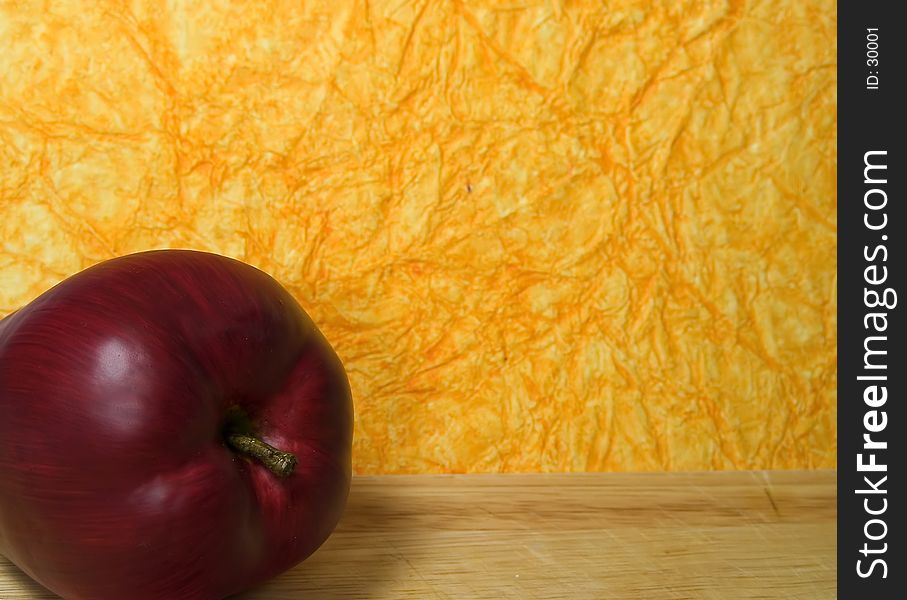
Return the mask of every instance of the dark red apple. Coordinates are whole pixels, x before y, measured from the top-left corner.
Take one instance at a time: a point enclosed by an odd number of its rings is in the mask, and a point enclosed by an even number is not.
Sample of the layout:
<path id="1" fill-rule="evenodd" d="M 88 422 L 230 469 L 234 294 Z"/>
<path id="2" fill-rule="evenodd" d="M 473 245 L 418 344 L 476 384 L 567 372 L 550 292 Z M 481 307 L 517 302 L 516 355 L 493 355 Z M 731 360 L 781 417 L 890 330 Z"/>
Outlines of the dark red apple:
<path id="1" fill-rule="evenodd" d="M 41 584 L 71 600 L 219 599 L 253 586 L 297 564 L 320 546 L 338 522 L 348 495 L 351 470 L 352 406 L 347 378 L 337 355 L 295 300 L 270 276 L 241 262 L 204 252 L 167 250 L 135 254 L 103 262 L 65 280 L 0 323 L 0 552 Z"/>

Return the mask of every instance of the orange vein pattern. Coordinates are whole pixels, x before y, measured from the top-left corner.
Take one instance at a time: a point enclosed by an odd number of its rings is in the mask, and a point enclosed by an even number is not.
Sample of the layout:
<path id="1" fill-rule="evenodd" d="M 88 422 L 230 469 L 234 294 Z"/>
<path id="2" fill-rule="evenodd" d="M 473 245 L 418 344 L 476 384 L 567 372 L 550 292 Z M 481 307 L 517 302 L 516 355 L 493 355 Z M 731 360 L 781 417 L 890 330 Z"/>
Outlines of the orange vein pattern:
<path id="1" fill-rule="evenodd" d="M 357 473 L 834 468 L 836 447 L 836 7 L 831 1 L 574 2 L 461 0 L 102 2 L 0 2 L 0 313 L 7 314 L 71 273 L 112 256 L 151 248 L 186 247 L 219 252 L 259 266 L 284 283 L 316 320 L 348 366 L 357 412 L 354 462 Z"/>

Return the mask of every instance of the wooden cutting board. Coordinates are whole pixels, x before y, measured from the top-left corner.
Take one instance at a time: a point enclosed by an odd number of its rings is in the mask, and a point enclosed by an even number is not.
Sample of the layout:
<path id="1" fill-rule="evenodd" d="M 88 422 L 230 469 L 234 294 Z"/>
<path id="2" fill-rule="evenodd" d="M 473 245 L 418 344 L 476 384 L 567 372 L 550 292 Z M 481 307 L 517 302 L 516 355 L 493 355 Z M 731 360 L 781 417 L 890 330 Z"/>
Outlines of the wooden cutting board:
<path id="1" fill-rule="evenodd" d="M 338 529 L 317 553 L 297 568 L 257 590 L 238 596 L 237 600 L 360 599 L 646 599 L 746 599 L 825 600 L 836 597 L 836 473 L 832 471 L 773 471 L 678 474 L 569 474 L 355 477 L 347 513 Z M 27 600 L 55 598 L 0 558 L 0 600 Z"/>

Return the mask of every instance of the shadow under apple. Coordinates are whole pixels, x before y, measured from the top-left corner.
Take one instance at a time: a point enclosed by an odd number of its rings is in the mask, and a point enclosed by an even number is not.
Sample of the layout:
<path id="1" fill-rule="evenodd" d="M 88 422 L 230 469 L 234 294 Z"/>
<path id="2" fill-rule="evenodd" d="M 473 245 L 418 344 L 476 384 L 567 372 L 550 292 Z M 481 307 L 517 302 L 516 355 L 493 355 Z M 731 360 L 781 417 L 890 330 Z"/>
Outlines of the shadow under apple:
<path id="1" fill-rule="evenodd" d="M 316 553 L 299 565 L 271 581 L 255 589 L 232 597 L 231 600 L 298 600 L 302 598 L 316 598 L 323 600 L 381 598 L 394 582 L 407 576 L 410 568 L 402 550 L 407 550 L 407 556 L 412 556 L 411 552 L 428 532 L 415 527 L 410 514 L 400 506 L 400 497 L 388 495 L 382 486 L 372 484 L 372 478 L 362 477 L 353 480 L 346 510 L 336 530 Z"/>
<path id="2" fill-rule="evenodd" d="M 404 549 L 412 550 L 428 532 L 414 527 L 412 516 L 400 506 L 400 498 L 389 496 L 381 486 L 371 485 L 371 478 L 354 478 L 346 510 L 337 529 L 319 550 L 308 559 L 291 570 L 253 590 L 233 596 L 230 600 L 298 600 L 302 598 L 317 598 L 321 600 L 380 598 L 398 580 L 406 577 L 410 569 L 404 556 Z M 59 600 L 57 596 L 34 581 L 4 557 L 0 555 L 0 600 Z"/>
<path id="3" fill-rule="evenodd" d="M 59 597 L 37 583 L 1 554 L 0 557 L 0 599 L 7 600 L 59 600 Z"/>

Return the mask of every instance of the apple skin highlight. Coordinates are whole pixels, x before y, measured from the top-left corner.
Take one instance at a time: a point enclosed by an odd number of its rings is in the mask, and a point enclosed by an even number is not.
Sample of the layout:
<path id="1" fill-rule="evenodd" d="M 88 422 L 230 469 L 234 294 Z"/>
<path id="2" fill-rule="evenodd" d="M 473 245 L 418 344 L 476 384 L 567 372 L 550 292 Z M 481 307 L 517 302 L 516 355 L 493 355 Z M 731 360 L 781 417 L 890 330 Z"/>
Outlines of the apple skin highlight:
<path id="1" fill-rule="evenodd" d="M 0 322 L 0 552 L 35 580 L 68 600 L 197 600 L 220 599 L 256 585 L 292 567 L 314 552 L 332 532 L 344 509 L 350 485 L 353 410 L 348 380 L 338 356 L 294 298 L 268 275 L 244 263 L 213 254 L 184 250 L 159 250 L 104 261 L 65 280 Z M 265 448 L 257 458 L 235 443 L 236 434 Z M 268 467 L 272 447 L 281 468 Z"/>

